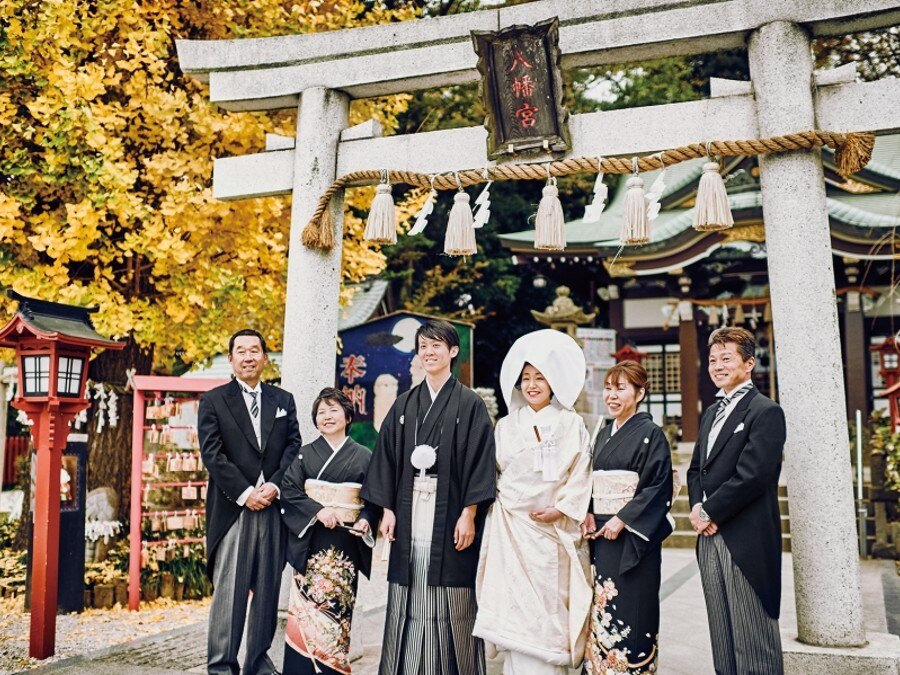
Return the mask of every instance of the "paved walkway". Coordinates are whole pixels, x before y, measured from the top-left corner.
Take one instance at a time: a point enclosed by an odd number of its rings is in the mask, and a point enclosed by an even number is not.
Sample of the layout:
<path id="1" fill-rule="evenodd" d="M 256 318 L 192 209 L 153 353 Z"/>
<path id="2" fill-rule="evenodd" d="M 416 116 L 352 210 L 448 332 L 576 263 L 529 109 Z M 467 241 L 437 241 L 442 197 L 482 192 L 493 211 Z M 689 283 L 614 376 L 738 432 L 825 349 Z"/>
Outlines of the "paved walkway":
<path id="1" fill-rule="evenodd" d="M 706 616 L 698 570 L 692 551 L 683 549 L 664 549 L 661 593 L 660 674 L 665 675 L 703 675 L 713 673 Z M 205 672 L 206 622 L 72 659 L 27 672 L 34 674 L 53 673 L 57 675 L 158 675 Z M 866 561 L 861 564 L 865 627 L 870 631 L 896 633 L 900 627 L 900 584 L 893 561 Z M 364 655 L 353 663 L 353 675 L 376 675 L 383 627 L 386 592 L 386 563 L 376 563 L 372 582 L 362 579 L 354 631 L 355 639 L 362 639 Z M 796 635 L 796 615 L 793 600 L 793 579 L 790 553 L 784 556 L 784 583 L 781 628 L 784 635 Z M 489 674 L 494 675 L 501 673 L 502 663 L 499 659 L 490 663 Z M 272 655 L 277 665 L 281 659 L 281 644 L 275 644 Z M 837 592 L 838 589 L 823 589 L 823 592 Z"/>

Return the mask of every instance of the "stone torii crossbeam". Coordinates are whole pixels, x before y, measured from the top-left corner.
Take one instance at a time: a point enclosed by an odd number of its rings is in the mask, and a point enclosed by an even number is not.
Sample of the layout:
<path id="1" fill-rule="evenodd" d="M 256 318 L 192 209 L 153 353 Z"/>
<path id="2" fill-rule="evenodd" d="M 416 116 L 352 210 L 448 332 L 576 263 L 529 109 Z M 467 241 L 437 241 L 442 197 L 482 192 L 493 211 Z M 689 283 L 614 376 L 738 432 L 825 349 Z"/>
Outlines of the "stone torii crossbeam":
<path id="1" fill-rule="evenodd" d="M 297 139 L 270 138 L 265 153 L 216 161 L 214 195 L 226 199 L 293 193 L 284 338 L 283 382 L 303 407 L 321 387 L 333 383 L 341 254 L 341 195 L 331 202 L 338 246 L 325 253 L 304 248 L 299 238 L 321 195 L 336 177 L 353 171 L 393 168 L 433 174 L 486 166 L 486 130 L 476 127 L 381 138 L 374 124 L 348 129 L 349 99 L 385 95 L 475 81 L 478 73 L 469 33 L 559 18 L 563 68 L 594 66 L 736 48 L 748 49 L 752 83 L 717 81 L 708 100 L 572 116 L 572 156 L 642 155 L 702 141 L 766 137 L 814 129 L 894 133 L 900 129 L 900 81 L 891 79 L 859 84 L 847 69 L 814 73 L 809 40 L 900 24 L 899 0 L 780 0 L 683 0 L 582 0 L 578 2 L 543 0 L 518 6 L 396 24 L 306 35 L 223 41 L 177 41 L 182 70 L 210 84 L 210 100 L 228 110 L 298 109 Z M 842 672 L 899 673 L 897 636 L 864 633 L 851 473 L 847 457 L 847 416 L 821 155 L 814 149 L 759 157 L 781 401 L 788 419 L 786 470 L 790 494 L 795 597 L 799 636 L 784 635 L 785 667 L 792 672 L 827 672 L 840 657 Z M 302 431 L 308 439 L 315 431 L 304 418 Z"/>

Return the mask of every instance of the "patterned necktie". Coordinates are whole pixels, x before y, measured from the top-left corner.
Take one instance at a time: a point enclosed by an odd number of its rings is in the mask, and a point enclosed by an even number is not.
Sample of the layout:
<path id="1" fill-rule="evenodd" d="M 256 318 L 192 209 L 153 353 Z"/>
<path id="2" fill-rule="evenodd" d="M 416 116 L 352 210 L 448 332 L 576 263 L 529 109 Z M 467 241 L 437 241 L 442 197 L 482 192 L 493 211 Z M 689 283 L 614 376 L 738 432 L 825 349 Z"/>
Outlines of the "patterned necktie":
<path id="1" fill-rule="evenodd" d="M 726 411 L 731 402 L 737 397 L 748 391 L 752 384 L 749 381 L 737 389 L 730 394 L 722 398 L 719 402 L 713 424 L 714 427 L 721 423 L 726 415 Z"/>
<path id="2" fill-rule="evenodd" d="M 259 407 L 257 399 L 258 393 L 259 392 L 246 390 L 246 394 L 247 392 L 251 398 L 251 402 L 250 413 L 254 420 L 259 417 Z"/>

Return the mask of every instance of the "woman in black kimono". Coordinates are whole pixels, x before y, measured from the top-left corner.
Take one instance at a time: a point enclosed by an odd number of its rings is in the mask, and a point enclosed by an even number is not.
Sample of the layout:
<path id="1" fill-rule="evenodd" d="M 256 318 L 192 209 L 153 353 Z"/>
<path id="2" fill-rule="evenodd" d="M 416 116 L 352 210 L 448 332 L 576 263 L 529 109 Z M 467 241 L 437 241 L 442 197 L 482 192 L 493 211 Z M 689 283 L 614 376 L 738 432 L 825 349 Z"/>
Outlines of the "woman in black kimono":
<path id="1" fill-rule="evenodd" d="M 594 486 L 592 509 L 584 524 L 585 536 L 592 539 L 591 555 L 596 574 L 585 667 L 586 673 L 597 674 L 612 671 L 632 675 L 657 672 L 659 613 L 659 593 L 661 578 L 661 543 L 674 530 L 667 515 L 674 495 L 670 449 L 666 437 L 647 412 L 637 412 L 637 406 L 647 395 L 647 373 L 641 365 L 633 361 L 622 361 L 606 373 L 603 397 L 614 421 L 600 432 L 593 448 Z"/>
<path id="2" fill-rule="evenodd" d="M 299 455 L 286 471 L 282 484 L 280 501 L 282 517 L 289 531 L 287 558 L 294 570 L 290 597 L 283 670 L 284 675 L 349 674 L 350 629 L 359 572 L 369 576 L 374 542 L 372 536 L 379 516 L 377 507 L 365 506 L 359 497 L 359 490 L 368 470 L 372 452 L 345 435 L 352 418 L 353 407 L 346 395 L 333 387 L 321 390 L 312 407 L 313 420 L 322 435 L 311 443 L 302 447 Z"/>

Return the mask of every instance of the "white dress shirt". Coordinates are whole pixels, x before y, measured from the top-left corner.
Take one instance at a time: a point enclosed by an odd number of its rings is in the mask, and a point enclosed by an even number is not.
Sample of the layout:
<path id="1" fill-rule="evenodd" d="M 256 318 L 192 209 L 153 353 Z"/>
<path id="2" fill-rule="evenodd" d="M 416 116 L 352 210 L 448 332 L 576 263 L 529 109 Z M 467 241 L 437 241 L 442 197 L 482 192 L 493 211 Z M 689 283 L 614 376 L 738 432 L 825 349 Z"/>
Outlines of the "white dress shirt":
<path id="1" fill-rule="evenodd" d="M 247 409 L 248 414 L 251 420 L 258 445 L 262 451 L 261 434 L 261 412 L 262 410 L 261 383 L 257 382 L 255 388 L 251 388 L 246 384 L 241 381 L 238 381 Z M 235 502 L 240 506 L 244 506 L 247 500 L 255 488 L 265 484 L 265 481 L 262 470 L 255 485 L 248 487 Z M 256 400 L 259 411 L 255 418 L 251 411 L 253 401 L 253 397 L 249 394 L 254 391 L 257 395 Z M 277 486 L 272 485 L 276 488 L 277 497 L 280 498 L 280 491 Z"/>

